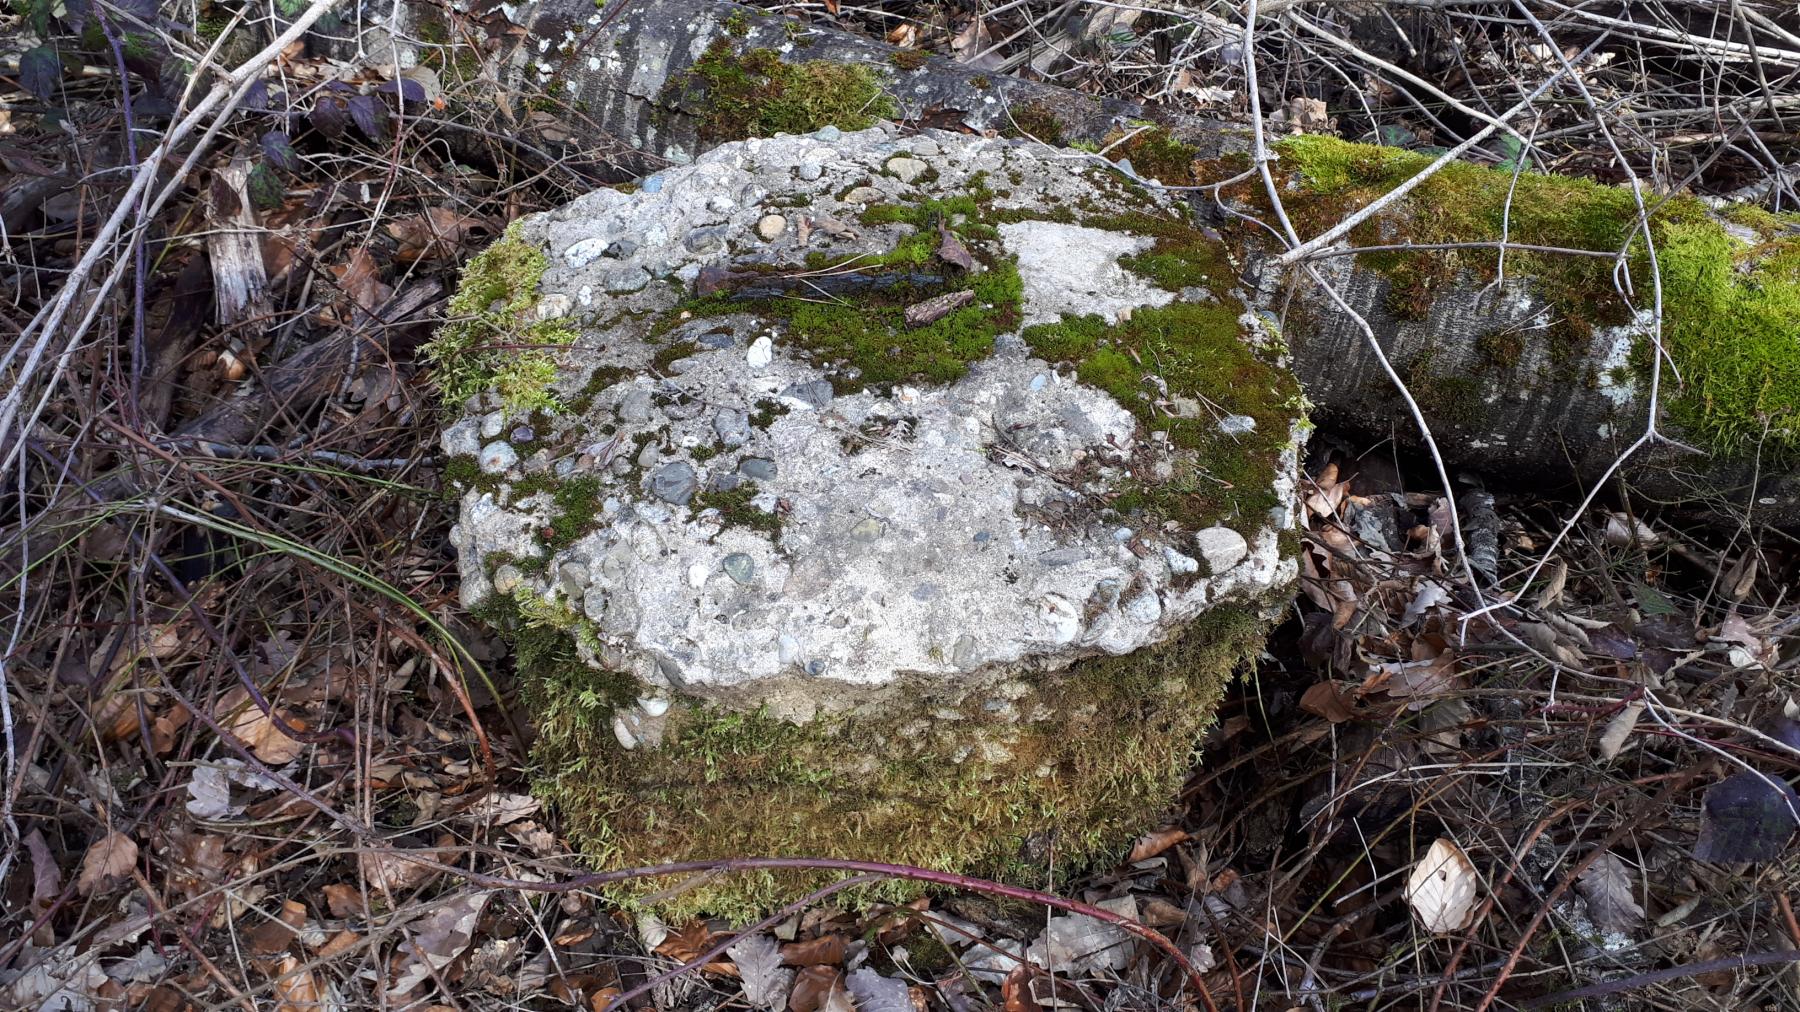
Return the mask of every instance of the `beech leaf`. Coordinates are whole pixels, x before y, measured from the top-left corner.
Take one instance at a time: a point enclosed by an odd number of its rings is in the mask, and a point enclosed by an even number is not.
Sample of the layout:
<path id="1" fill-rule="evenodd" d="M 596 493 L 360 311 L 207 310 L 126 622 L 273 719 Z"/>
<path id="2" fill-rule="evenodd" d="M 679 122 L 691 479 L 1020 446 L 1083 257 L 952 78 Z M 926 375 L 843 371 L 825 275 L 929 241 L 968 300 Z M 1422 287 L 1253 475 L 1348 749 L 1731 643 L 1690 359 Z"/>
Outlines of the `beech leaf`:
<path id="1" fill-rule="evenodd" d="M 1459 846 L 1447 838 L 1438 838 L 1413 869 L 1405 889 L 1405 897 L 1427 931 L 1438 933 L 1457 932 L 1468 925 L 1478 893 L 1479 879 L 1473 864 Z"/>
<path id="2" fill-rule="evenodd" d="M 138 846 L 131 838 L 120 832 L 115 831 L 95 842 L 88 850 L 83 860 L 77 883 L 79 891 L 84 894 L 91 894 L 109 879 L 126 877 L 135 866 L 138 855 Z"/>
<path id="3" fill-rule="evenodd" d="M 1587 902 L 1589 917 L 1601 931 L 1624 934 L 1642 922 L 1644 911 L 1635 899 L 1630 871 L 1615 853 L 1608 851 L 1603 853 L 1581 874 L 1576 883 L 1576 889 Z"/>
<path id="4" fill-rule="evenodd" d="M 865 966 L 848 975 L 846 982 L 851 993 L 855 997 L 858 1012 L 915 1012 L 907 985 L 901 980 L 885 977 Z"/>

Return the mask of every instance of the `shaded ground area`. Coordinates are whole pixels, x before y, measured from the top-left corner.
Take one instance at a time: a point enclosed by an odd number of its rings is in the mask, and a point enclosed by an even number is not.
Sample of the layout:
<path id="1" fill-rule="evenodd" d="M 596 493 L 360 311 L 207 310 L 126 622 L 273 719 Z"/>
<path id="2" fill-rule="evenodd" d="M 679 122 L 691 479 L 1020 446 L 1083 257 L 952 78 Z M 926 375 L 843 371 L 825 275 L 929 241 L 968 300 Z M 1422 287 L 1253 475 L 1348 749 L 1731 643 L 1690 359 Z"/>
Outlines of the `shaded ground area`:
<path id="1" fill-rule="evenodd" d="M 1230 700 L 1167 824 L 1099 868 L 1067 868 L 1052 835 L 1021 857 L 1043 871 L 1009 896 L 984 888 L 944 889 L 912 906 L 851 913 L 824 898 L 739 939 L 726 924 L 666 923 L 609 908 L 530 794 L 530 731 L 518 725 L 512 656 L 493 634 L 460 615 L 435 451 L 438 415 L 419 345 L 441 322 L 457 266 L 521 213 L 562 203 L 604 170 L 521 145 L 511 124 L 449 116 L 481 83 L 277 50 L 260 94 L 247 92 L 206 154 L 131 200 L 167 198 L 153 214 L 125 202 L 133 167 L 166 123 L 186 80 L 152 72 L 246 28 L 148 11 L 74 24 L 32 7 L 17 23 L 55 45 L 18 46 L 8 67 L 1 199 L 8 380 L 30 425 L 8 458 L 0 589 L 6 602 L 0 1005 L 25 1008 L 1509 1008 L 1617 996 L 1623 1007 L 1800 1007 L 1791 782 L 1800 769 L 1795 605 L 1800 551 L 1752 513 L 1736 528 L 1682 530 L 1605 492 L 1592 510 L 1496 489 L 1497 503 L 1458 488 L 1465 555 L 1430 468 L 1386 457 L 1384 445 L 1320 439 L 1309 467 L 1305 577 L 1287 620 Z M 1783 106 L 1741 105 L 1750 133 L 1692 146 L 1659 135 L 1713 193 L 1753 184 L 1767 146 L 1757 125 Z M 1200 62 L 1131 28 L 1130 61 L 1081 62 L 1075 83 L 1149 81 Z M 68 352 L 25 363 L 41 319 L 66 296 Z M 1568 167 L 1604 165 L 1580 124 L 1545 119 Z M 1371 107 L 1419 137 L 1411 99 L 1370 85 Z M 116 233 L 103 263 L 82 266 L 120 208 L 143 228 Z M 935 7 L 899 17 L 935 32 Z M 1764 165 L 1770 203 L 1787 178 Z"/>

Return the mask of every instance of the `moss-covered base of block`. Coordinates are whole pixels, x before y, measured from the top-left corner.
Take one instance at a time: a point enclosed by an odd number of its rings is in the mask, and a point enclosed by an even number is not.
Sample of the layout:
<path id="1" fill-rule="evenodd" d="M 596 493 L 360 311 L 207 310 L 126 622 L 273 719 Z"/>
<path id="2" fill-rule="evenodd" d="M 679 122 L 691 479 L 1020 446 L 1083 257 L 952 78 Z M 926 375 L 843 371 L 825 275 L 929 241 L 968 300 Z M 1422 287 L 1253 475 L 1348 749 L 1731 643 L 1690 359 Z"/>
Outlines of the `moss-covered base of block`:
<path id="1" fill-rule="evenodd" d="M 821 856 L 886 861 L 1041 885 L 1050 855 L 1060 876 L 1094 858 L 1114 857 L 1172 801 L 1232 672 L 1262 646 L 1267 626 L 1251 606 L 1233 605 L 1207 613 L 1176 642 L 1127 657 L 1084 660 L 1063 671 L 1020 675 L 963 686 L 917 687 L 854 712 L 821 717 L 805 725 L 678 700 L 661 746 L 626 751 L 610 730 L 614 707 L 628 705 L 635 689 L 629 681 L 580 663 L 567 633 L 551 628 L 522 628 L 517 641 L 524 693 L 536 721 L 536 793 L 560 810 L 566 834 L 602 868 L 743 856 Z M 702 879 L 669 896 L 667 880 L 616 888 L 612 900 L 651 903 L 668 917 L 705 912 L 744 920 L 835 878 L 825 873 L 753 872 Z M 920 891 L 918 883 L 893 882 L 866 888 L 848 902 L 907 899 Z"/>

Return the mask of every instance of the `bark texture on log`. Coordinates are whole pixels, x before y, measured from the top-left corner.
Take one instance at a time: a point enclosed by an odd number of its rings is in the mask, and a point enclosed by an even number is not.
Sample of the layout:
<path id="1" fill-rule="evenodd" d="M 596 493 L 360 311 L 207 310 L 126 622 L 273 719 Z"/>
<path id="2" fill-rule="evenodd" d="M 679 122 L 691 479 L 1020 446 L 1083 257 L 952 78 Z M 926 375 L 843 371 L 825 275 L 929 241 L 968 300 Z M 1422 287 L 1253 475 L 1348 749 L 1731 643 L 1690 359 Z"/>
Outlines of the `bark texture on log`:
<path id="1" fill-rule="evenodd" d="M 685 162 L 706 145 L 707 98 L 688 75 L 710 48 L 724 45 L 737 54 L 770 49 L 788 63 L 822 60 L 861 67 L 879 76 L 903 123 L 940 127 L 1100 141 L 1141 119 L 1157 120 L 1198 159 L 1241 153 L 1249 147 L 1246 125 L 1214 122 L 1082 95 L 1048 84 L 982 74 L 940 57 L 895 59 L 896 51 L 875 41 L 716 0 L 635 0 L 609 25 L 589 0 L 547 0 L 453 16 L 421 0 L 367 0 L 359 18 L 364 52 L 385 53 L 398 46 L 404 62 L 430 56 L 425 37 L 479 42 L 496 110 L 539 142 L 575 151 L 628 145 L 642 154 L 626 171 L 649 171 L 668 161 Z M 1469 276 L 1433 292 L 1428 311 L 1400 320 L 1387 310 L 1391 279 L 1345 256 L 1322 261 L 1319 268 L 1367 323 L 1418 401 L 1449 464 L 1539 486 L 1591 486 L 1644 429 L 1650 404 L 1643 385 L 1609 383 L 1626 365 L 1632 337 L 1622 329 L 1596 329 L 1586 348 L 1548 347 L 1542 323 L 1548 305 L 1529 280 L 1514 274 L 1497 286 Z M 1267 254 L 1244 248 L 1244 280 L 1258 289 L 1264 307 L 1282 317 L 1298 373 L 1323 419 L 1416 448 L 1422 444 L 1408 411 L 1355 320 L 1298 273 L 1272 270 Z M 1699 455 L 1661 444 L 1639 450 L 1621 474 L 1652 498 L 1727 505 L 1753 499 L 1760 518 L 1786 524 L 1800 523 L 1800 476 L 1756 461 Z M 1480 339 L 1497 332 L 1519 335 L 1517 360 L 1499 369 Z M 557 115 L 524 109 L 525 96 L 552 89 L 566 108 Z M 1542 382 L 1550 374 L 1587 378 L 1585 382 Z M 1160 171 L 1141 157 L 1136 171 L 1150 176 Z M 1551 354 L 1558 357 L 1556 370 L 1535 369 Z M 1196 206 L 1204 214 L 1213 202 L 1197 195 Z"/>

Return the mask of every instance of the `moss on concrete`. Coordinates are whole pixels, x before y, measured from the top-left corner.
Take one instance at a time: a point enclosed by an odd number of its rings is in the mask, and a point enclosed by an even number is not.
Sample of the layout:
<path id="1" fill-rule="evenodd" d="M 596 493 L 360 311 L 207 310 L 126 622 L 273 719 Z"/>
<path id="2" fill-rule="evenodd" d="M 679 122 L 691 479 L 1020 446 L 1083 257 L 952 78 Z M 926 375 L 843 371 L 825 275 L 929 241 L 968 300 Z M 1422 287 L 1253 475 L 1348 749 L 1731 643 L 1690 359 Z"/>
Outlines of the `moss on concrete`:
<path id="1" fill-rule="evenodd" d="M 1679 194 L 1666 200 L 1647 195 L 1664 303 L 1663 341 L 1683 381 L 1666 372 L 1667 408 L 1691 438 L 1718 452 L 1735 453 L 1756 445 L 1785 454 L 1800 452 L 1800 267 L 1800 217 L 1734 208 L 1727 217 L 1752 235 L 1748 242 L 1733 237 L 1717 215 L 1699 199 Z M 1455 162 L 1422 183 L 1394 212 L 1377 216 L 1350 233 L 1353 245 L 1493 242 L 1505 231 L 1515 243 L 1581 250 L 1626 251 L 1637 309 L 1653 307 L 1650 247 L 1637 227 L 1638 207 L 1630 190 L 1581 179 L 1525 173 L 1513 174 Z M 1282 195 L 1284 204 L 1303 236 L 1316 235 L 1421 171 L 1433 158 L 1399 149 L 1352 144 L 1319 135 L 1282 140 L 1277 150 L 1300 184 Z M 1596 329 L 1630 323 L 1633 309 L 1615 291 L 1612 260 L 1514 249 L 1505 258 L 1508 275 L 1529 277 L 1558 316 L 1550 334 L 1565 361 L 1585 353 Z M 1467 273 L 1484 282 L 1498 272 L 1498 253 L 1492 248 L 1364 252 L 1359 260 L 1392 280 L 1387 308 L 1400 319 L 1422 317 L 1438 291 Z M 1641 373 L 1650 365 L 1648 342 L 1640 340 L 1634 359 Z M 1255 186 L 1246 186 L 1240 197 L 1261 204 Z M 1502 347 L 1492 361 L 1513 357 Z"/>
<path id="2" fill-rule="evenodd" d="M 1278 501 L 1270 480 L 1291 440 L 1290 426 L 1304 415 L 1305 399 L 1290 372 L 1267 361 L 1244 340 L 1240 304 L 1184 303 L 1135 310 L 1127 320 L 1111 325 L 1097 316 L 1065 317 L 1060 322 L 1027 327 L 1021 335 L 1036 354 L 1050 361 L 1072 363 L 1079 380 L 1106 391 L 1135 415 L 1146 431 L 1164 433 L 1170 445 L 1194 452 L 1192 464 L 1179 462 L 1172 479 L 1132 481 L 1112 505 L 1124 513 L 1142 512 L 1193 529 L 1236 518 L 1259 526 Z M 1256 420 L 1255 430 L 1237 436 L 1221 432 L 1217 420 L 1228 414 L 1245 415 Z"/>
<path id="3" fill-rule="evenodd" d="M 613 712 L 637 694 L 632 684 L 579 662 L 568 634 L 514 617 L 525 696 L 537 717 L 536 793 L 559 807 L 571 838 L 602 867 L 750 855 L 820 855 L 888 861 L 1035 883 L 1043 874 L 1021 856 L 1027 841 L 1054 836 L 1059 873 L 1067 874 L 1092 857 L 1115 855 L 1165 807 L 1188 769 L 1223 687 L 1238 664 L 1259 650 L 1266 628 L 1249 609 L 1235 606 L 1206 614 L 1176 643 L 1125 658 L 1094 658 L 1062 672 L 1028 675 L 977 691 L 916 688 L 871 708 L 798 726 L 762 713 L 733 712 L 693 700 L 677 701 L 661 746 L 626 752 L 610 730 Z M 709 879 L 655 904 L 669 917 L 704 912 L 743 920 L 829 880 L 829 875 L 760 872 Z M 851 902 L 907 899 L 921 891 L 916 883 L 890 883 L 853 896 Z M 616 889 L 612 898 L 630 903 L 668 882 Z"/>
<path id="4" fill-rule="evenodd" d="M 846 130 L 863 129 L 897 112 L 892 99 L 883 92 L 883 78 L 870 67 L 823 60 L 786 63 L 774 49 L 758 48 L 740 52 L 730 39 L 724 37 L 714 42 L 688 71 L 671 81 L 664 94 L 664 104 L 699 110 L 698 134 L 708 144 L 755 137 L 767 137 L 779 132 L 804 133 L 831 124 Z"/>
<path id="5" fill-rule="evenodd" d="M 766 512 L 754 505 L 753 501 L 758 493 L 758 487 L 750 481 L 729 490 L 710 490 L 699 493 L 690 504 L 690 516 L 696 517 L 707 509 L 716 510 L 724 527 L 748 529 L 768 534 L 774 543 L 779 545 L 783 522 L 780 514 Z"/>
<path id="6" fill-rule="evenodd" d="M 565 320 L 536 320 L 537 288 L 548 262 L 543 251 L 521 239 L 515 222 L 500 240 L 465 264 L 460 286 L 448 303 L 448 320 L 424 350 L 426 358 L 436 366 L 435 379 L 446 401 L 454 405 L 488 390 L 496 391 L 511 410 L 554 410 L 560 407 L 549 389 L 557 374 L 555 350 L 572 343 L 578 335 Z"/>

